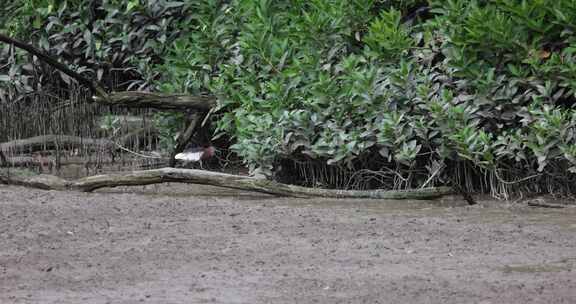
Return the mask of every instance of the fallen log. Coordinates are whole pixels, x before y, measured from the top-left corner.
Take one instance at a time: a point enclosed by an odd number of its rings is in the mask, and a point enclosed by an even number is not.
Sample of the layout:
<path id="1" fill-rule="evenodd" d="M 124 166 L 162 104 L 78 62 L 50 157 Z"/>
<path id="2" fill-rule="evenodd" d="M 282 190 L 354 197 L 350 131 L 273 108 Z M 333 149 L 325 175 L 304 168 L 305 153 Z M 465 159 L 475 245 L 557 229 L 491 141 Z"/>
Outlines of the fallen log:
<path id="1" fill-rule="evenodd" d="M 292 197 L 357 198 L 384 199 L 430 199 L 455 193 L 450 187 L 425 188 L 412 190 L 338 190 L 309 188 L 284 184 L 258 178 L 234 175 L 223 173 L 191 169 L 162 168 L 158 169 L 137 171 L 131 172 L 87 177 L 76 180 L 65 180 L 55 176 L 47 175 L 30 176 L 25 174 L 0 172 L 0 183 L 25 186 L 36 188 L 54 190 L 73 190 L 85 192 L 90 192 L 100 188 L 111 187 L 145 185 L 172 182 L 188 183 L 208 185 L 264 193 L 281 196 Z"/>
<path id="2" fill-rule="evenodd" d="M 97 148 L 111 148 L 115 146 L 113 141 L 106 139 L 100 139 L 84 138 L 75 136 L 61 135 L 41 135 L 43 136 L 38 136 L 1 143 L 0 144 L 0 151 L 6 152 L 11 151 L 26 151 L 49 150 L 57 148 L 70 147 L 78 147 L 91 146 Z"/>
<path id="3" fill-rule="evenodd" d="M 162 110 L 195 110 L 205 112 L 209 111 L 216 106 L 216 98 L 212 96 L 205 96 L 199 95 L 197 96 L 181 94 L 168 94 L 149 92 L 125 91 L 127 92 L 113 92 L 103 96 L 99 95 L 93 96 L 93 100 L 98 103 L 113 106 L 136 108 L 150 108 Z"/>
<path id="4" fill-rule="evenodd" d="M 66 135 L 58 135 L 50 134 L 21 139 L 0 143 L 0 155 L 5 157 L 1 159 L 0 164 L 9 162 L 8 158 L 4 156 L 3 152 L 32 152 L 68 148 L 81 148 L 90 147 L 95 150 L 115 150 L 119 148 L 117 145 L 124 146 L 137 139 L 147 134 L 154 134 L 158 131 L 151 126 L 146 128 L 141 128 L 127 133 L 113 140 L 104 138 L 90 138 Z"/>
<path id="5" fill-rule="evenodd" d="M 53 175 L 44 175 L 46 174 L 37 175 L 31 171 L 20 169 L 0 169 L 0 183 L 5 184 L 22 186 L 41 189 L 46 190 L 65 190 L 69 189 L 70 181 L 68 181 Z"/>
<path id="6" fill-rule="evenodd" d="M 69 156 L 61 157 L 58 163 L 59 166 L 80 165 L 84 166 L 93 164 L 104 165 L 113 165 L 121 162 L 126 163 L 138 163 L 139 160 L 146 159 L 147 163 L 140 166 L 154 166 L 156 164 L 160 164 L 167 165 L 169 160 L 167 157 L 157 156 L 151 156 L 147 159 L 138 155 L 132 159 L 124 160 L 115 160 L 110 157 L 104 157 L 97 160 L 90 160 L 83 156 Z M 17 167 L 36 166 L 40 166 L 41 163 L 38 157 L 31 156 L 25 155 L 27 156 L 17 156 L 7 157 L 7 162 L 3 165 L 0 164 L 0 167 Z M 52 163 L 56 163 L 56 158 L 53 154 L 51 155 L 43 156 L 42 158 L 45 162 Z M 151 165 L 147 162 L 154 163 Z"/>

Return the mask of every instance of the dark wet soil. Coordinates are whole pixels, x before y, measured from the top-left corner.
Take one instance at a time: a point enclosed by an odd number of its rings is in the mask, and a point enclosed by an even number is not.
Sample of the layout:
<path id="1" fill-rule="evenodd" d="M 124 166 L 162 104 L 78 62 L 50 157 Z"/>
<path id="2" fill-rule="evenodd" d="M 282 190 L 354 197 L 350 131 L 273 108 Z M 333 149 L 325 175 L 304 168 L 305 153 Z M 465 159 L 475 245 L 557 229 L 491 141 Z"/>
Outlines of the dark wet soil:
<path id="1" fill-rule="evenodd" d="M 185 185 L 168 185 L 112 189 L 89 194 L 84 193 L 45 191 L 0 185 L 0 303 L 483 303 L 576 303 L 576 208 L 547 209 L 491 202 L 469 207 L 458 201 L 425 201 L 307 200 L 282 199 L 214 188 Z"/>

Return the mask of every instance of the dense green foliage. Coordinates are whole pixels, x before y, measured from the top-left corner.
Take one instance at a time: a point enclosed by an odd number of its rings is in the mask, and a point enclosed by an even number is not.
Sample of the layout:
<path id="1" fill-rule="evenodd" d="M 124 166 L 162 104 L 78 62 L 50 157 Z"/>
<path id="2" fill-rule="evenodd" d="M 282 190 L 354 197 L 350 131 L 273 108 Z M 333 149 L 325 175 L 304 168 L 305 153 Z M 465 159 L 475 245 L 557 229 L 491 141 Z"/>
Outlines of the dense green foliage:
<path id="1" fill-rule="evenodd" d="M 237 143 L 233 147 L 250 166 L 271 170 L 284 160 L 320 162 L 353 173 L 368 169 L 382 173 L 394 171 L 391 178 L 378 180 L 393 187 L 415 187 L 456 176 L 463 183 L 505 188 L 509 183 L 502 178 L 536 176 L 532 190 L 540 190 L 543 184 L 569 182 L 576 171 L 576 116 L 574 110 L 576 79 L 575 42 L 576 2 L 568 0 L 517 1 L 513 0 L 481 1 L 456 0 L 432 1 L 317 0 L 313 1 L 205 1 L 193 19 L 181 25 L 189 32 L 176 41 L 164 65 L 164 91 L 214 92 L 219 97 L 225 114 L 219 120 L 219 131 L 233 136 Z"/>
<path id="2" fill-rule="evenodd" d="M 233 147 L 250 166 L 271 170 L 283 160 L 315 161 L 342 168 L 350 174 L 368 169 L 380 172 L 395 171 L 388 184 L 398 187 L 429 185 L 445 176 L 459 176 L 482 186 L 507 186 L 502 177 L 536 176 L 540 182 L 568 182 L 576 170 L 576 115 L 574 109 L 576 82 L 576 37 L 576 3 L 572 1 L 523 1 L 509 0 L 487 1 L 352 1 L 326 0 L 304 1 L 206 1 L 195 18 L 183 25 L 189 32 L 177 40 L 164 64 L 165 90 L 198 92 L 207 91 L 218 95 L 225 113 L 219 120 L 219 131 L 233 136 L 237 143 Z M 542 183 L 532 182 L 533 190 L 541 189 Z"/>
<path id="3" fill-rule="evenodd" d="M 537 191 L 570 190 L 576 171 L 576 96 L 576 2 L 569 0 L 353 0 L 268 0 L 128 1 L 103 0 L 97 11 L 101 16 L 90 24 L 81 11 L 76 16 L 65 9 L 47 15 L 38 44 L 107 79 L 107 69 L 100 72 L 101 66 L 118 67 L 134 72 L 131 88 L 144 88 L 153 83 L 162 91 L 217 95 L 221 110 L 213 117 L 217 124 L 216 136 L 224 134 L 234 141 L 233 149 L 252 168 L 276 172 L 276 177 L 303 183 L 320 183 L 326 186 L 407 188 L 457 182 L 469 188 L 504 193 L 512 189 Z M 318 169 L 345 177 L 334 182 L 315 173 Z M 293 169 L 309 166 L 314 172 Z"/>

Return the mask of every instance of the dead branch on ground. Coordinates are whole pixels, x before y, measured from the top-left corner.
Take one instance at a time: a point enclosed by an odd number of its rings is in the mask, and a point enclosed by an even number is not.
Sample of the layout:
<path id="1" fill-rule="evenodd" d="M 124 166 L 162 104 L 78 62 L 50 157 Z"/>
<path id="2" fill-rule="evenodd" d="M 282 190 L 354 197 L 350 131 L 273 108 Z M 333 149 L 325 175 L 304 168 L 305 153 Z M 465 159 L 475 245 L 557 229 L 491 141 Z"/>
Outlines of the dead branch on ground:
<path id="1" fill-rule="evenodd" d="M 1 143 L 0 144 L 0 151 L 6 152 L 11 151 L 24 151 L 31 152 L 41 150 L 50 150 L 58 148 L 71 147 L 81 147 L 90 146 L 96 149 L 100 149 L 113 148 L 115 145 L 113 141 L 105 139 L 96 139 L 65 135 L 55 135 L 46 135 L 38 136 Z"/>
<path id="2" fill-rule="evenodd" d="M 16 170 L 10 175 L 10 171 L 0 172 L 0 183 L 25 186 L 43 189 L 56 190 L 73 190 L 85 192 L 89 192 L 102 188 L 111 187 L 144 185 L 174 182 L 200 184 L 264 193 L 280 196 L 291 197 L 357 198 L 384 199 L 430 199 L 454 193 L 452 189 L 447 187 L 429 188 L 410 190 L 338 190 L 311 188 L 283 184 L 263 179 L 222 173 L 191 169 L 162 168 L 158 169 L 137 171 L 131 172 L 87 177 L 76 180 L 67 180 L 51 175 L 40 175 L 32 176 L 24 174 L 19 174 Z"/>

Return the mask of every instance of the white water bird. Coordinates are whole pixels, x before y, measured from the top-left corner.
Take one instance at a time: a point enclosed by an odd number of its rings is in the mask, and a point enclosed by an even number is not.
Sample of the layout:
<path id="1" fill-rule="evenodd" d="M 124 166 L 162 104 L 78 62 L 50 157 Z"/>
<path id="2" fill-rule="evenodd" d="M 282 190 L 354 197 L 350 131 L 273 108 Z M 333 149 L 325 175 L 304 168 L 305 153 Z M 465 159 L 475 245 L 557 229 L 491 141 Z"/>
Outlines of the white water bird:
<path id="1" fill-rule="evenodd" d="M 193 163 L 208 159 L 215 155 L 215 148 L 210 145 L 206 145 L 201 147 L 197 146 L 192 146 L 187 148 L 182 152 L 175 155 L 175 160 L 180 160 L 186 163 Z"/>

